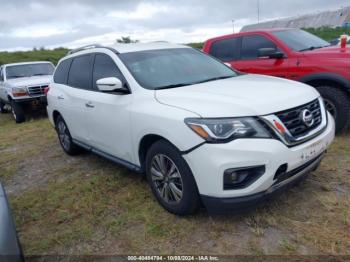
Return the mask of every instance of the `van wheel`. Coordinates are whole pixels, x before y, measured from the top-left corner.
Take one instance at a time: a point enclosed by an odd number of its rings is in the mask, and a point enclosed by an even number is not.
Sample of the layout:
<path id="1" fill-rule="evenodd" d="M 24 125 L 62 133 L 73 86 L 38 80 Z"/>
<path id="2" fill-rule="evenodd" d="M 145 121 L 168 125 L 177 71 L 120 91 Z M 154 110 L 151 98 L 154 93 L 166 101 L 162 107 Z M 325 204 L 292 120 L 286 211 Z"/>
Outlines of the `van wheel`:
<path id="1" fill-rule="evenodd" d="M 17 123 L 21 123 L 25 121 L 25 115 L 24 110 L 22 105 L 13 101 L 11 103 L 11 111 L 14 118 L 16 122 Z"/>
<path id="2" fill-rule="evenodd" d="M 58 135 L 59 141 L 64 151 L 69 155 L 76 155 L 81 152 L 81 148 L 76 145 L 73 141 L 68 128 L 65 122 L 61 116 L 58 116 L 56 120 L 56 130 Z"/>
<path id="3" fill-rule="evenodd" d="M 348 128 L 350 124 L 350 98 L 346 93 L 339 89 L 331 86 L 321 86 L 316 88 L 323 98 L 325 103 L 326 109 L 332 114 L 335 119 L 336 127 L 336 132 L 338 133 Z"/>
<path id="4" fill-rule="evenodd" d="M 7 113 L 7 111 L 5 107 L 6 105 L 4 102 L 0 101 L 0 113 L 3 113 L 1 114 L 6 113 Z"/>
<path id="5" fill-rule="evenodd" d="M 200 205 L 200 199 L 195 180 L 189 167 L 185 160 L 182 157 L 178 149 L 165 140 L 160 140 L 152 145 L 147 153 L 146 160 L 146 172 L 148 183 L 149 183 L 153 193 L 160 204 L 169 212 L 179 215 L 188 215 L 196 212 Z"/>

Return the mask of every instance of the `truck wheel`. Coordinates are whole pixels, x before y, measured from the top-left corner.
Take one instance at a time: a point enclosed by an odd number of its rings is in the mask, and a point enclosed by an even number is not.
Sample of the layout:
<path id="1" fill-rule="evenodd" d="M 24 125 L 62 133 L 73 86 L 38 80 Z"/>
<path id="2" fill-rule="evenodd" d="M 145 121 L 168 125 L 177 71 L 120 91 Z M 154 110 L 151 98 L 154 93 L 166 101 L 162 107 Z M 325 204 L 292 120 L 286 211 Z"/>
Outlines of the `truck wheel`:
<path id="1" fill-rule="evenodd" d="M 25 116 L 23 108 L 20 104 L 13 101 L 11 103 L 11 110 L 14 118 L 16 122 L 17 123 L 21 123 L 25 121 Z"/>
<path id="2" fill-rule="evenodd" d="M 348 128 L 350 124 L 350 99 L 348 95 L 343 91 L 331 86 L 320 86 L 315 88 L 319 91 L 325 102 L 326 108 L 332 115 L 335 119 L 336 127 L 336 134 Z"/>
<path id="3" fill-rule="evenodd" d="M 178 149 L 165 140 L 160 140 L 151 146 L 146 157 L 146 172 L 147 178 L 153 193 L 160 204 L 169 212 L 179 215 L 188 215 L 194 213 L 200 205 L 200 199 L 195 180 L 188 165 L 181 155 Z"/>
<path id="4" fill-rule="evenodd" d="M 7 113 L 7 111 L 5 107 L 5 103 L 1 101 L 0 102 L 0 113 Z"/>
<path id="5" fill-rule="evenodd" d="M 74 143 L 68 128 L 63 118 L 59 115 L 56 120 L 55 124 L 56 126 L 56 130 L 58 135 L 59 141 L 64 151 L 69 155 L 76 155 L 80 153 L 81 149 L 80 147 L 75 144 Z"/>

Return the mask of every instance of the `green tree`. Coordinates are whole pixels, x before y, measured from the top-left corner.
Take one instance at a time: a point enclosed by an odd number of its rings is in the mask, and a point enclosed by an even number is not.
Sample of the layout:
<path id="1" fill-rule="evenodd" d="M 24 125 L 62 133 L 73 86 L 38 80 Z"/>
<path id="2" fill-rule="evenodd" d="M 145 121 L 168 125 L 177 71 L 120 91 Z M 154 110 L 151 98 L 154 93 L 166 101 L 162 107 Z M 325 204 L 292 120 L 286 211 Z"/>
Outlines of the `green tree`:
<path id="1" fill-rule="evenodd" d="M 123 36 L 115 41 L 119 42 L 117 43 L 136 43 L 140 41 L 138 40 L 134 40 L 130 38 L 130 36 L 123 37 Z"/>

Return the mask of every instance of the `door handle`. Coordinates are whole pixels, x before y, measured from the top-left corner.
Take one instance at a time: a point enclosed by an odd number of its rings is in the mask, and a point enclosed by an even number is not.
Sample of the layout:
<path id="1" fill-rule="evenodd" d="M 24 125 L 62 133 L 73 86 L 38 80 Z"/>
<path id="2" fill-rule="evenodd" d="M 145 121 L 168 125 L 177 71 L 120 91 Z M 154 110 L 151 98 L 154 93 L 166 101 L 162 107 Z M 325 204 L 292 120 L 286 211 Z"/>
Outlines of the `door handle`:
<path id="1" fill-rule="evenodd" d="M 88 102 L 84 105 L 89 108 L 94 108 L 94 106 L 91 101 Z"/>
<path id="2" fill-rule="evenodd" d="M 64 99 L 63 95 L 58 95 L 57 98 L 59 100 L 64 100 Z"/>

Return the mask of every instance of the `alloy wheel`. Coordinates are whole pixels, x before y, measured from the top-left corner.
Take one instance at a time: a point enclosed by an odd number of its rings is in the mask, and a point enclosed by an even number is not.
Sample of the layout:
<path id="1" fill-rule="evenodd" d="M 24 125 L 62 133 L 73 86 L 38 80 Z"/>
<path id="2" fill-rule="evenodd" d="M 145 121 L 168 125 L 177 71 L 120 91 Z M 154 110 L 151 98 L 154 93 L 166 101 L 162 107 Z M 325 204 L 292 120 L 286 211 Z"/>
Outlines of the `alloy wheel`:
<path id="1" fill-rule="evenodd" d="M 175 164 L 170 158 L 163 154 L 158 154 L 153 157 L 151 164 L 151 178 L 159 196 L 168 204 L 176 204 L 180 202 L 182 198 L 183 194 L 183 184 L 180 172 Z"/>
<path id="2" fill-rule="evenodd" d="M 62 145 L 65 150 L 69 150 L 70 146 L 70 138 L 68 130 L 64 122 L 63 121 L 59 121 L 57 126 L 59 139 Z"/>

